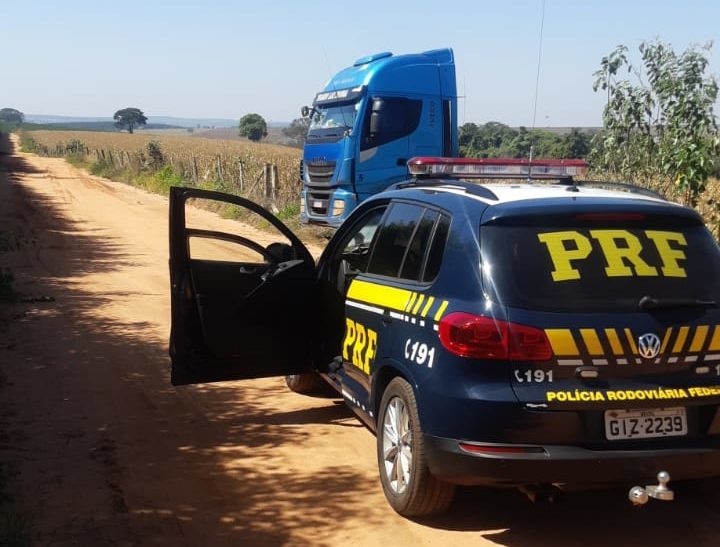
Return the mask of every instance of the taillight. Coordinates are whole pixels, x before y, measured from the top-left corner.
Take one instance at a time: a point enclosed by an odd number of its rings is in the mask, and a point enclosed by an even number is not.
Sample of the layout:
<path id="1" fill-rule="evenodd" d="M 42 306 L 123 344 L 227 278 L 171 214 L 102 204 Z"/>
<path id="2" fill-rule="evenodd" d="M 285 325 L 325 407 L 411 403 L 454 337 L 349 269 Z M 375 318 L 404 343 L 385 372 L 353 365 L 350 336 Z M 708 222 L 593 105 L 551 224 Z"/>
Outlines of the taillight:
<path id="1" fill-rule="evenodd" d="M 439 324 L 439 335 L 442 345 L 450 352 L 460 356 L 481 359 L 501 360 L 508 359 L 524 361 L 546 361 L 552 357 L 552 350 L 544 330 L 463 312 L 453 312 L 442 318 Z"/>
<path id="2" fill-rule="evenodd" d="M 509 355 L 511 360 L 526 361 L 545 361 L 550 359 L 554 355 L 548 339 L 544 331 L 533 327 L 512 323 L 508 323 L 510 339 L 509 348 Z"/>

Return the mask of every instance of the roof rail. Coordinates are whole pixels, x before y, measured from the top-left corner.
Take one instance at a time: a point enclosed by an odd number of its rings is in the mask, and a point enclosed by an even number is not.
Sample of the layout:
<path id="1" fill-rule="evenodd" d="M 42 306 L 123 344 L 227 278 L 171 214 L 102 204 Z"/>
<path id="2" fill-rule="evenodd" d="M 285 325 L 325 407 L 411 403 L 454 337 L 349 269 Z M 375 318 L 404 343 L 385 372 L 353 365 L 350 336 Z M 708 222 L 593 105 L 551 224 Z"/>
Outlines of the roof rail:
<path id="1" fill-rule="evenodd" d="M 390 186 L 387 190 L 396 190 L 408 188 L 424 189 L 425 188 L 431 189 L 435 187 L 440 188 L 455 188 L 460 189 L 469 194 L 491 200 L 496 201 L 500 198 L 490 189 L 484 186 L 463 181 L 457 180 L 430 180 L 419 178 L 415 178 L 408 181 L 403 181 Z"/>

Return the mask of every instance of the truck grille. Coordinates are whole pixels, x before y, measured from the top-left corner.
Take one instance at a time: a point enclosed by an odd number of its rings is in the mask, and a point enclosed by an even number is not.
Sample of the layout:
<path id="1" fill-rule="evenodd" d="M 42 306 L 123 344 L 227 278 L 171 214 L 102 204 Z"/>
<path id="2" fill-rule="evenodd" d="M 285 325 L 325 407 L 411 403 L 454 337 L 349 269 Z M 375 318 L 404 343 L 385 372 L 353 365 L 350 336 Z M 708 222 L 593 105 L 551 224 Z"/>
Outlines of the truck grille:
<path id="1" fill-rule="evenodd" d="M 327 216 L 330 199 L 332 192 L 330 191 L 311 191 L 306 194 L 307 198 L 307 205 L 311 213 L 315 215 Z"/>
<path id="2" fill-rule="evenodd" d="M 314 162 L 307 162 L 305 165 L 310 183 L 321 184 L 329 184 L 335 171 L 336 162 L 324 162 L 316 161 Z"/>

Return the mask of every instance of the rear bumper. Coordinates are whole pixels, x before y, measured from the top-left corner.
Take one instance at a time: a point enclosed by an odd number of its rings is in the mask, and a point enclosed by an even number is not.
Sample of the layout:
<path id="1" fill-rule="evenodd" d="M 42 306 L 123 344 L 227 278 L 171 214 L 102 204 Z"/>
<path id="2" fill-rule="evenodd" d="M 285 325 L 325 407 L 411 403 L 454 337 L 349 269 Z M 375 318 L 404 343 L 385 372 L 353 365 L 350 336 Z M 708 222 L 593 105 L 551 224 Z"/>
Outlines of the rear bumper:
<path id="1" fill-rule="evenodd" d="M 720 475 L 720 448 L 694 448 L 647 450 L 592 450 L 570 446 L 551 446 L 533 447 L 537 452 L 518 454 L 471 454 L 461 449 L 457 440 L 425 435 L 425 441 L 429 467 L 435 476 L 449 482 L 465 485 L 498 485 L 513 486 L 538 483 L 558 483 L 589 486 L 616 483 L 649 484 L 656 482 L 657 473 L 662 470 L 669 472 L 673 480 L 706 478 Z"/>

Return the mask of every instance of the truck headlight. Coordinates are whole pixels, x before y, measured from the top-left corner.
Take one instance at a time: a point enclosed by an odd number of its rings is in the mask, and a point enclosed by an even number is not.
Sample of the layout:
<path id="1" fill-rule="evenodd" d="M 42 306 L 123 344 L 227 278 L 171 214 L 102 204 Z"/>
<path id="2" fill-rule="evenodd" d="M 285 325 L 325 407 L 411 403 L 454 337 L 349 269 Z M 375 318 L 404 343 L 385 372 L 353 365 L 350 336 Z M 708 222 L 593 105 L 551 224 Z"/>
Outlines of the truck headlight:
<path id="1" fill-rule="evenodd" d="M 303 196 L 301 196 L 300 201 L 300 213 L 305 213 L 305 200 Z"/>
<path id="2" fill-rule="evenodd" d="M 334 200 L 333 203 L 332 216 L 334 217 L 341 216 L 344 212 L 345 206 L 345 202 L 341 200 Z"/>

